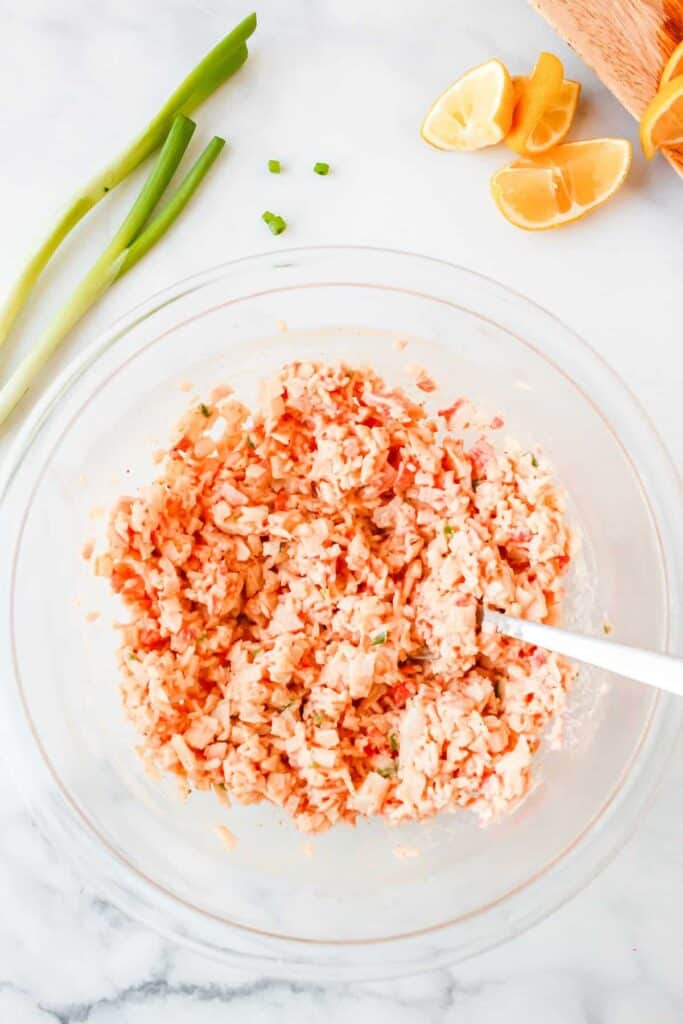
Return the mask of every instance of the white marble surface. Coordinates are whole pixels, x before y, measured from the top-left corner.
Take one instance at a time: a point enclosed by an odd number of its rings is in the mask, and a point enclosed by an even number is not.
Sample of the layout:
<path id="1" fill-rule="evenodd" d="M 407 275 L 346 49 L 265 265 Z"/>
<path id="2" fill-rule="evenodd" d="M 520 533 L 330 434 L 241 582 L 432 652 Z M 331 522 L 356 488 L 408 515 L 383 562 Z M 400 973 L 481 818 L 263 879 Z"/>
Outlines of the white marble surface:
<path id="1" fill-rule="evenodd" d="M 680 467 L 683 456 L 683 419 L 679 411 L 683 368 L 679 305 L 683 187 L 661 160 L 648 167 L 638 153 L 628 185 L 610 208 L 567 231 L 533 237 L 515 231 L 500 218 L 489 199 L 486 176 L 507 157 L 498 151 L 463 159 L 434 153 L 421 144 L 416 129 L 427 103 L 459 71 L 496 53 L 521 72 L 543 47 L 556 49 L 585 89 L 578 134 L 624 134 L 636 141 L 636 128 L 594 77 L 521 0 L 288 0 L 262 0 L 250 64 L 199 114 L 200 136 L 224 132 L 232 149 L 170 240 L 110 293 L 74 337 L 63 357 L 68 358 L 114 317 L 154 290 L 211 264 L 276 245 L 339 242 L 401 247 L 447 258 L 497 277 L 541 302 L 587 337 L 639 395 Z M 452 969 L 395 982 L 350 986 L 288 984 L 234 973 L 170 944 L 96 899 L 37 833 L 5 779 L 0 780 L 0 1021 L 7 1024 L 119 1024 L 295 1021 L 428 1022 L 563 1024 L 678 1024 L 683 1018 L 680 921 L 683 904 L 683 742 L 636 837 L 590 887 L 551 918 L 509 945 Z M 20 254 L 66 195 L 124 142 L 186 68 L 247 10 L 222 0 L 0 0 L 0 123 L 2 131 L 0 283 L 9 282 Z M 120 218 L 126 201 L 121 189 L 93 215 L 47 275 L 31 314 L 21 322 L 12 358 L 31 340 L 45 314 Z M 266 205 L 283 213 L 291 226 L 275 244 L 259 219 Z M 320 180 L 309 169 L 320 158 L 333 164 L 334 175 Z M 270 178 L 263 166 L 271 155 L 283 160 L 283 176 Z"/>

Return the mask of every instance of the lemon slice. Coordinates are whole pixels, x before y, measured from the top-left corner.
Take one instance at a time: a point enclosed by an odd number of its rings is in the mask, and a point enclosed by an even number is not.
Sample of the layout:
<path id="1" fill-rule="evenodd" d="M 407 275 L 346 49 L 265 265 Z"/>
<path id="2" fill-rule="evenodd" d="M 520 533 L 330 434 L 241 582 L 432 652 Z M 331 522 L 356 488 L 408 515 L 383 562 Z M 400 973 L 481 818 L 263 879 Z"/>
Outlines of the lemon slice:
<path id="1" fill-rule="evenodd" d="M 674 78 L 683 75 L 683 40 L 675 48 L 666 64 L 662 73 L 659 85 L 660 89 Z"/>
<path id="2" fill-rule="evenodd" d="M 546 107 L 539 121 L 527 137 L 525 143 L 525 156 L 542 153 L 563 141 L 571 129 L 578 103 L 581 87 L 579 83 L 565 78 L 559 91 Z M 529 78 L 525 76 L 513 76 L 513 83 L 518 103 L 522 102 L 522 96 L 529 88 Z"/>
<path id="3" fill-rule="evenodd" d="M 617 192 L 625 179 L 631 164 L 631 145 L 628 140 L 616 138 L 603 138 L 562 144 L 541 156 L 523 158 L 508 165 L 494 174 L 491 180 L 492 195 L 501 212 L 513 224 L 526 230 L 547 230 L 575 221 L 606 202 Z"/>
<path id="4" fill-rule="evenodd" d="M 528 141 L 539 125 L 546 111 L 555 100 L 560 92 L 564 80 L 562 63 L 553 53 L 541 52 L 535 67 L 524 88 L 519 95 L 514 111 L 511 129 L 506 138 L 506 143 L 515 151 L 523 155 L 527 152 Z"/>
<path id="5" fill-rule="evenodd" d="M 505 66 L 498 59 L 492 59 L 470 70 L 446 89 L 431 107 L 422 125 L 421 134 L 427 143 L 442 150 L 472 151 L 496 144 L 504 138 L 510 127 L 514 105 L 514 91 L 511 79 Z"/>
<path id="6" fill-rule="evenodd" d="M 652 159 L 657 149 L 665 145 L 674 145 L 683 143 L 683 74 L 668 81 L 655 95 L 643 115 L 640 124 L 640 138 L 643 151 L 648 159 Z"/>

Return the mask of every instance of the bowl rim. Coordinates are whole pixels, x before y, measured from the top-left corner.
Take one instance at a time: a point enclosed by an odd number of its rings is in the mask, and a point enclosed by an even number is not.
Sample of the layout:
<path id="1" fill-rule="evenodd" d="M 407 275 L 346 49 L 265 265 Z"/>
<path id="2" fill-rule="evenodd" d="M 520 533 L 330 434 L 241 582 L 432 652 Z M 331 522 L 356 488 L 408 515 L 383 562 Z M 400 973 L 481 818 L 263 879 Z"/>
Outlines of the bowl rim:
<path id="1" fill-rule="evenodd" d="M 237 266 L 266 263 L 271 270 L 273 258 L 281 259 L 293 256 L 315 259 L 319 254 L 352 256 L 362 253 L 371 258 L 395 257 L 437 266 L 448 272 L 477 280 L 486 287 L 534 311 L 544 319 L 552 321 L 583 350 L 583 354 L 599 366 L 602 374 L 638 418 L 640 428 L 657 447 L 657 458 L 668 470 L 669 483 L 677 477 L 675 468 L 656 429 L 632 392 L 604 358 L 560 319 L 533 300 L 491 277 L 444 260 L 395 249 L 347 245 L 324 245 L 274 250 L 237 258 L 211 267 L 156 292 L 124 313 L 91 341 L 80 355 L 70 361 L 40 398 L 19 431 L 0 470 L 0 505 L 4 502 L 16 470 L 62 396 L 115 340 L 168 305 L 217 282 Z M 618 797 L 623 797 L 624 786 L 639 758 L 648 732 L 656 716 L 661 717 L 664 704 L 671 705 L 665 720 L 666 730 L 657 752 L 658 771 L 650 772 L 646 790 L 641 794 L 638 813 L 632 807 L 629 813 L 630 826 L 617 832 L 588 869 L 584 869 L 549 906 L 529 915 L 495 940 L 486 942 L 466 955 L 479 952 L 505 941 L 553 911 L 587 883 L 612 857 L 626 837 L 636 826 L 640 810 L 653 792 L 666 764 L 668 751 L 675 739 L 679 714 L 674 701 L 659 695 L 653 706 L 639 743 L 614 790 L 595 818 L 587 824 L 569 846 L 518 887 L 525 891 L 551 872 L 595 830 L 595 826 Z M 342 948 L 368 951 L 368 946 L 383 947 L 408 942 L 423 935 L 445 934 L 471 917 L 480 917 L 500 903 L 505 904 L 519 893 L 514 889 L 500 898 L 456 919 L 400 935 L 378 938 L 342 940 L 315 940 L 277 935 L 243 925 L 221 921 L 221 927 L 232 934 L 250 932 L 280 946 L 280 956 L 290 945 L 302 951 L 314 947 L 339 952 Z M 184 902 L 181 898 L 163 889 L 128 862 L 99 835 L 99 842 L 124 870 L 137 874 L 143 885 L 155 889 L 163 901 Z M 194 938 L 153 919 L 148 921 L 156 928 L 205 952 L 212 951 L 224 959 L 235 952 Z M 625 448 L 611 421 L 606 421 L 617 442 L 621 445 L 642 488 L 663 554 L 665 545 L 660 535 L 660 517 L 653 507 L 637 466 Z M 127 899 L 115 888 L 106 896 L 135 917 L 146 919 L 147 915 L 135 912 L 135 902 Z M 343 965 L 351 976 L 375 977 L 388 976 L 386 972 L 360 971 L 358 962 Z M 662 558 L 666 597 L 670 603 L 671 583 L 668 561 Z M 306 965 L 297 957 L 287 960 L 287 972 L 290 976 L 294 965 L 306 975 Z M 55 778 L 71 813 L 83 817 L 82 813 L 63 791 L 60 780 Z M 249 952 L 249 962 L 260 961 L 272 969 L 273 958 Z M 206 910 L 184 903 L 191 914 L 207 916 Z M 45 764 L 52 767 L 35 733 L 34 738 Z M 97 834 L 92 824 L 84 820 L 81 824 L 94 838 Z M 667 650 L 672 644 L 672 623 L 667 622 Z M 308 962 L 319 978 L 321 962 Z M 446 949 L 442 963 L 452 962 L 454 958 Z M 571 378 L 586 399 L 594 400 Z M 51 832 L 50 823 L 43 820 L 43 831 Z M 509 327 L 493 319 L 494 323 L 513 334 Z M 436 966 L 433 955 L 424 968 Z M 405 970 L 405 964 L 401 962 L 393 973 Z"/>

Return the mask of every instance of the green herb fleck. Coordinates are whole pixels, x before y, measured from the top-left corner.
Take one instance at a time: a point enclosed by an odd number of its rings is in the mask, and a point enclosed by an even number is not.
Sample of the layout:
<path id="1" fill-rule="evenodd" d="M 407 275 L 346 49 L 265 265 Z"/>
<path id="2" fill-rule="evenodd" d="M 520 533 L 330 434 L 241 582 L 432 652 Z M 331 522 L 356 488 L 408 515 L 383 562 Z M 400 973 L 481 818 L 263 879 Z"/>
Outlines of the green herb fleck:
<path id="1" fill-rule="evenodd" d="M 394 755 L 398 752 L 399 748 L 398 737 L 394 732 L 389 735 L 389 743 L 391 751 Z"/>
<path id="2" fill-rule="evenodd" d="M 532 465 L 534 468 L 538 468 L 539 464 L 537 457 L 533 454 L 532 453 L 531 459 Z"/>
<path id="3" fill-rule="evenodd" d="M 612 631 L 612 626 L 608 623 L 604 623 L 603 626 L 603 630 L 604 634 L 609 635 Z"/>
<path id="4" fill-rule="evenodd" d="M 319 712 L 315 712 L 313 716 L 314 722 L 316 727 L 321 727 L 324 720 L 324 715 Z"/>
<path id="5" fill-rule="evenodd" d="M 319 175 L 324 176 L 329 175 L 330 167 L 329 163 L 323 162 L 316 162 L 313 168 L 314 172 Z"/>
<path id="6" fill-rule="evenodd" d="M 270 211 L 265 211 L 262 215 L 262 219 L 267 225 L 272 234 L 277 235 L 281 234 L 286 229 L 287 225 L 286 221 L 279 215 L 274 214 Z"/>
<path id="7" fill-rule="evenodd" d="M 279 713 L 282 713 L 295 704 L 295 700 L 290 700 L 288 703 L 283 706 L 279 708 Z"/>
<path id="8" fill-rule="evenodd" d="M 389 778 L 396 774 L 396 767 L 394 766 L 389 767 L 379 768 L 375 769 L 377 773 L 384 778 Z"/>
<path id="9" fill-rule="evenodd" d="M 208 633 L 206 632 L 201 632 L 196 638 L 195 645 L 197 645 L 205 641 L 208 637 Z"/>
<path id="10" fill-rule="evenodd" d="M 325 600 L 329 598 L 329 589 L 325 586 L 323 586 L 319 588 L 320 592 L 320 596 Z"/>
<path id="11" fill-rule="evenodd" d="M 385 643 L 388 635 L 386 631 L 381 631 L 383 632 L 378 633 L 371 642 L 371 646 L 376 646 L 381 645 Z"/>
<path id="12" fill-rule="evenodd" d="M 206 417 L 210 417 L 211 413 L 209 409 L 206 404 L 202 403 L 200 405 L 200 410 L 202 414 Z"/>
<path id="13" fill-rule="evenodd" d="M 450 537 L 454 532 L 454 528 L 448 523 L 444 525 L 443 531 L 445 535 L 445 536 Z"/>
<path id="14" fill-rule="evenodd" d="M 137 661 L 139 660 L 137 656 L 134 652 L 130 651 L 127 656 L 129 660 L 133 661 Z"/>
<path id="15" fill-rule="evenodd" d="M 247 436 L 247 447 L 252 450 L 255 449 L 256 446 L 254 442 L 251 438 L 251 437 Z"/>
<path id="16" fill-rule="evenodd" d="M 270 173 L 276 174 L 280 174 L 281 170 L 281 164 L 279 160 L 275 159 L 270 159 L 268 162 L 268 169 Z"/>

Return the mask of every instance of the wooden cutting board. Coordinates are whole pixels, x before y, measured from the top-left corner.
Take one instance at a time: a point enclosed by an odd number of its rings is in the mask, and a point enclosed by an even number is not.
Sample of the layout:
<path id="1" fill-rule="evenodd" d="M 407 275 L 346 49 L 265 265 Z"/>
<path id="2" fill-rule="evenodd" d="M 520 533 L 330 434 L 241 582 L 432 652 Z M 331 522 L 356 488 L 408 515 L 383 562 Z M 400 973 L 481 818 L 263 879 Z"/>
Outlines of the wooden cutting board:
<path id="1" fill-rule="evenodd" d="M 683 0 L 530 0 L 531 4 L 588 64 L 630 113 L 638 119 L 656 92 L 663 67 L 674 48 L 683 37 Z M 665 154 L 677 171 L 683 175 L 683 146 L 668 147 Z"/>

